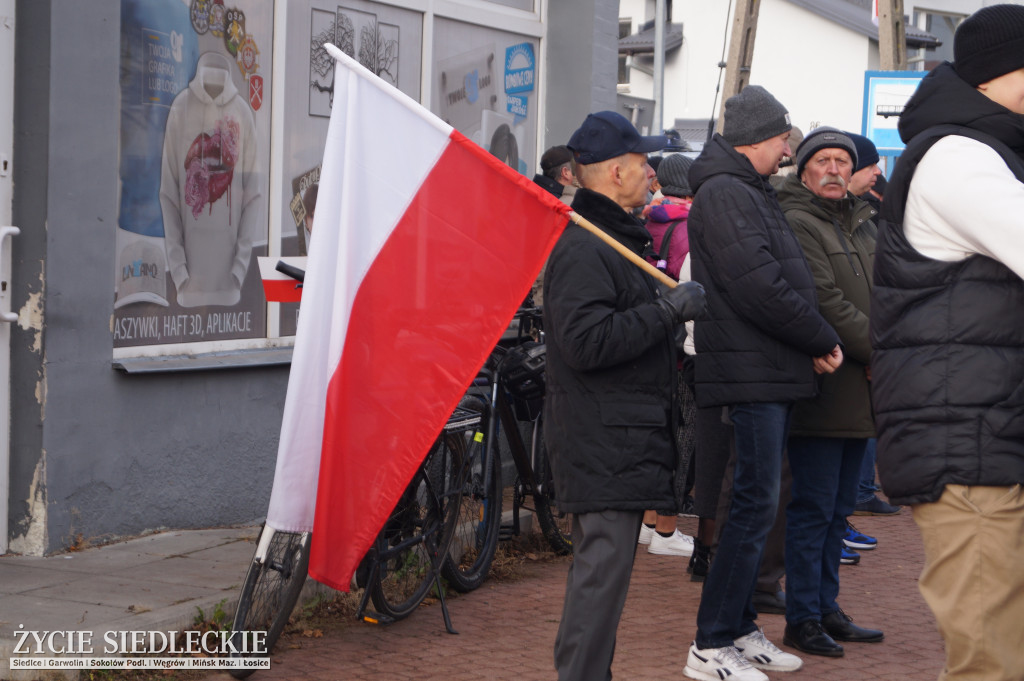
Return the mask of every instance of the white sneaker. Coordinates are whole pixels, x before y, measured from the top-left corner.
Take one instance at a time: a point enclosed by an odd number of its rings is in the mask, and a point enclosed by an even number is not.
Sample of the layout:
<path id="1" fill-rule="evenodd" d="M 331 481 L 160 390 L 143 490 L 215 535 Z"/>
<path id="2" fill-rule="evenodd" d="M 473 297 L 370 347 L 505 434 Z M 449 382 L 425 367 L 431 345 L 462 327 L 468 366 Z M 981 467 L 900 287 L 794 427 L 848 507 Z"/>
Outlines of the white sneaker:
<path id="1" fill-rule="evenodd" d="M 638 544 L 645 545 L 650 545 L 653 536 L 656 535 L 656 531 L 642 522 L 638 539 Z"/>
<path id="2" fill-rule="evenodd" d="M 694 548 L 694 542 L 693 538 L 682 533 L 677 529 L 670 537 L 666 538 L 656 532 L 652 532 L 652 536 L 648 548 L 648 553 L 659 555 L 666 555 L 688 557 L 692 555 Z"/>
<path id="3" fill-rule="evenodd" d="M 721 648 L 697 649 L 695 643 L 690 646 L 684 673 L 688 677 L 702 681 L 721 681 L 726 678 L 730 681 L 768 681 L 768 676 L 754 668 L 744 655 L 732 645 Z"/>
<path id="4" fill-rule="evenodd" d="M 800 669 L 802 665 L 802 659 L 792 654 L 782 651 L 764 636 L 763 629 L 759 629 L 733 641 L 735 646 L 752 665 L 763 670 L 776 671 L 794 671 Z"/>

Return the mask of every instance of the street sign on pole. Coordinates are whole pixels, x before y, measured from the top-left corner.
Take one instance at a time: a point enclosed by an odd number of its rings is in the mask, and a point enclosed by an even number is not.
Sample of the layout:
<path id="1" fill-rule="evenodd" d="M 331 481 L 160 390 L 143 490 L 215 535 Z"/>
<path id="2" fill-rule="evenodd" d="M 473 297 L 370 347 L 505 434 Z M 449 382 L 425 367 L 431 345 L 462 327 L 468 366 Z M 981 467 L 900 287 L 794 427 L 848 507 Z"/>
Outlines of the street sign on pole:
<path id="1" fill-rule="evenodd" d="M 899 136 L 897 125 L 904 106 L 928 72 L 921 71 L 865 71 L 865 82 L 862 133 L 874 142 L 880 155 L 886 158 L 885 167 L 886 175 L 890 174 L 893 159 L 899 156 L 905 146 Z"/>

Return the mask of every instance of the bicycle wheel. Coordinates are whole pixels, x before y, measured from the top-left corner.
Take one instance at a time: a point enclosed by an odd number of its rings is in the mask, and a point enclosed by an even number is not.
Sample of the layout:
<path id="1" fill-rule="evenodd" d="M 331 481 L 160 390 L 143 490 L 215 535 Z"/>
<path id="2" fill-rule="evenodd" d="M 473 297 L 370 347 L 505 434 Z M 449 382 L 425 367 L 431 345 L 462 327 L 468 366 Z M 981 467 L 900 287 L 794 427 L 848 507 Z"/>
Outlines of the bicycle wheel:
<path id="1" fill-rule="evenodd" d="M 307 576 L 311 534 L 274 531 L 264 561 L 253 560 L 245 577 L 233 620 L 231 641 L 237 651 L 250 651 L 255 647 L 254 632 L 266 632 L 264 653 L 245 652 L 232 653 L 231 658 L 264 657 L 270 653 L 284 629 L 295 606 Z M 256 670 L 244 669 L 233 669 L 228 672 L 235 678 L 242 679 L 252 674 Z M 268 531 L 265 526 L 261 534 Z"/>
<path id="2" fill-rule="evenodd" d="M 557 554 L 564 555 L 572 552 L 572 515 L 558 511 L 556 493 L 549 460 L 543 438 L 543 418 L 539 417 L 535 423 L 532 436 L 532 450 L 534 454 L 534 470 L 535 486 L 534 495 L 535 511 L 540 529 L 552 548 Z"/>
<path id="3" fill-rule="evenodd" d="M 376 576 L 369 585 L 374 606 L 381 614 L 396 620 L 407 617 L 422 601 L 435 581 L 436 571 L 450 545 L 461 500 L 462 471 L 461 434 L 442 433 L 409 484 L 375 542 L 374 549 L 378 568 Z"/>
<path id="4" fill-rule="evenodd" d="M 442 567 L 442 574 L 456 591 L 467 592 L 478 588 L 486 578 L 495 555 L 499 537 L 502 509 L 501 461 L 498 449 L 484 440 L 487 426 L 486 419 L 481 419 L 480 427 L 460 433 L 468 465 L 462 491 L 461 507 L 456 523 L 455 534 Z M 469 398 L 460 406 L 479 412 L 487 408 Z"/>

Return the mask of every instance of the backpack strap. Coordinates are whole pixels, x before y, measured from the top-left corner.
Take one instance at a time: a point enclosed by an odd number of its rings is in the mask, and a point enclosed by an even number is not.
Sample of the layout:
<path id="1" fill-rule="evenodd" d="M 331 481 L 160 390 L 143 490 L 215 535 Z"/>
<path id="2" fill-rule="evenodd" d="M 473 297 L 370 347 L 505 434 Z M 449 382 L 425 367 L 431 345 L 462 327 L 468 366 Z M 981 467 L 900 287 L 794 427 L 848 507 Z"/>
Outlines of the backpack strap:
<path id="1" fill-rule="evenodd" d="M 675 229 L 684 219 L 678 219 L 670 222 L 664 234 L 662 243 L 659 249 L 657 267 L 663 271 L 667 268 L 667 260 L 672 235 Z"/>

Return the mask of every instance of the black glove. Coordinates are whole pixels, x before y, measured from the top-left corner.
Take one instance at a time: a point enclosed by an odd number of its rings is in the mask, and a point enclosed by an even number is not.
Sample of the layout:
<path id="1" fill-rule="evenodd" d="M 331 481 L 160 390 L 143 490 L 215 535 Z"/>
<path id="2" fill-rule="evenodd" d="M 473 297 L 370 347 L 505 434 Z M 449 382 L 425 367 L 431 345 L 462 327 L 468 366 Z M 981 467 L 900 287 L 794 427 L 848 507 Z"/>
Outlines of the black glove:
<path id="1" fill-rule="evenodd" d="M 664 321 L 671 328 L 683 322 L 694 319 L 704 311 L 706 303 L 704 287 L 696 281 L 689 281 L 680 284 L 674 288 L 663 291 L 662 296 L 655 302 Z"/>

